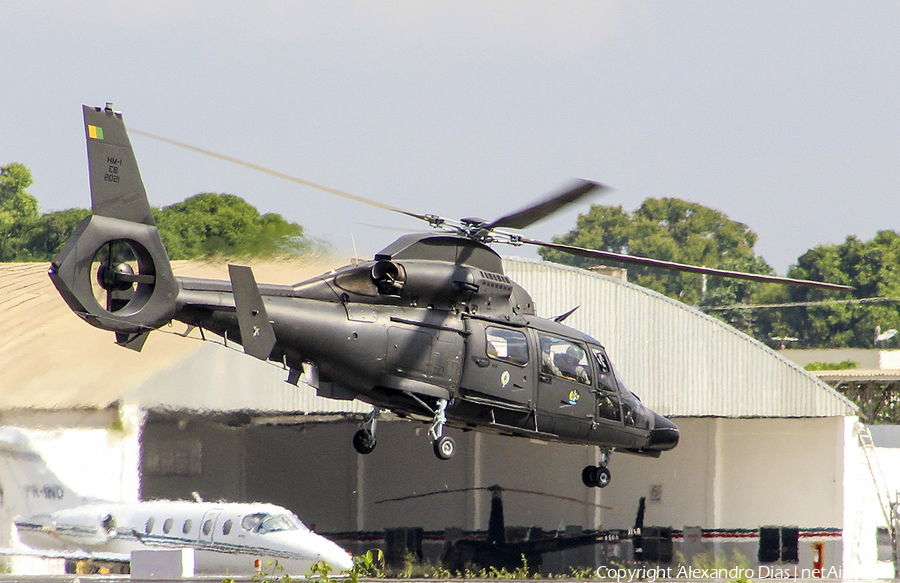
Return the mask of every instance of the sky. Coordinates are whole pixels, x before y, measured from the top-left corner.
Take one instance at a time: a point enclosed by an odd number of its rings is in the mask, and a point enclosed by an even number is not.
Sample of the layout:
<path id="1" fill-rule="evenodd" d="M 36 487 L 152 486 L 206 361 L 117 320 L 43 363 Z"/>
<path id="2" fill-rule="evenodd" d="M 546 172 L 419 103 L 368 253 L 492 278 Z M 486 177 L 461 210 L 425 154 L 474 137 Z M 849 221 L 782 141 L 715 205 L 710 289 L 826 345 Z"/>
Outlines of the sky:
<path id="1" fill-rule="evenodd" d="M 850 234 L 868 241 L 880 230 L 900 228 L 900 3 L 872 1 L 696 1 L 664 2 L 577 0 L 562 2 L 466 0 L 314 1 L 155 0 L 151 2 L 56 0 L 0 0 L 0 53 L 4 58 L 0 128 L 0 165 L 18 161 L 30 168 L 42 212 L 90 206 L 81 106 L 113 103 L 128 125 L 414 212 L 493 219 L 521 208 L 578 177 L 602 182 L 612 190 L 590 201 L 634 210 L 647 198 L 676 197 L 709 206 L 750 227 L 758 236 L 756 250 L 781 275 L 807 250 L 821 244 L 839 244 Z M 142 136 L 130 136 L 152 205 L 163 207 L 203 191 L 238 194 L 263 212 L 278 212 L 343 255 L 371 256 L 403 232 L 424 229 L 415 219 L 377 209 Z M 526 236 L 546 241 L 573 228 L 587 201 L 527 229 Z M 537 257 L 527 248 L 498 248 L 504 256 Z"/>

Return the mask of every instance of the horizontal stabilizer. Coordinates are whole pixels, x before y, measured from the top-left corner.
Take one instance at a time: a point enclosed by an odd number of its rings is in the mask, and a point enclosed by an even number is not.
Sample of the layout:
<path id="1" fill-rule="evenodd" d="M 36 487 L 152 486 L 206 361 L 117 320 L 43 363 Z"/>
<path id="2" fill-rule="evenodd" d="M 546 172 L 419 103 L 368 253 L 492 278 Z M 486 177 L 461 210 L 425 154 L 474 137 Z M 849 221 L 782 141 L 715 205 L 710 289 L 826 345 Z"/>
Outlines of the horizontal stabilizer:
<path id="1" fill-rule="evenodd" d="M 267 360 L 276 342 L 274 330 L 268 316 L 257 284 L 250 267 L 243 266 L 229 265 L 229 274 L 231 281 L 237 317 L 241 335 L 241 340 L 245 353 L 262 360 Z"/>

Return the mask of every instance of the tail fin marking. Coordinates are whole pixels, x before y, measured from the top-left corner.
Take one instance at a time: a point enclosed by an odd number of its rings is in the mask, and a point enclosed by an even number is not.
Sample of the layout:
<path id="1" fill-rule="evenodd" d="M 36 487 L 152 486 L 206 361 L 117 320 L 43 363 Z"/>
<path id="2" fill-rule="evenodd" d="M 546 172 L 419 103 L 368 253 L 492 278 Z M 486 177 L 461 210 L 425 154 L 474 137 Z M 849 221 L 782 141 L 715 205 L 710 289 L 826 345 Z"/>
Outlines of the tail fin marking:
<path id="1" fill-rule="evenodd" d="M 83 106 L 84 121 L 88 155 L 93 214 L 154 226 L 155 224 L 136 160 L 125 127 L 121 113 L 112 111 L 111 103 L 104 108 Z"/>

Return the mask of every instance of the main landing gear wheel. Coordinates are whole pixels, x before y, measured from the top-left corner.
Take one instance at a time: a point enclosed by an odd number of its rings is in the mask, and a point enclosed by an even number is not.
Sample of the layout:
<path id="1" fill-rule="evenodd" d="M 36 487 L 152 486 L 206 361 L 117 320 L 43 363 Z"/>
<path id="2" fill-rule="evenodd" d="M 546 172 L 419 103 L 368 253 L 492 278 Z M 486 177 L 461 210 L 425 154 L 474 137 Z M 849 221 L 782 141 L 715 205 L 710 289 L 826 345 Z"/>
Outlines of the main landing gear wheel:
<path id="1" fill-rule="evenodd" d="M 354 449 L 360 454 L 368 454 L 373 451 L 377 443 L 377 441 L 373 433 L 365 429 L 359 429 L 354 435 L 352 441 Z"/>
<path id="2" fill-rule="evenodd" d="M 455 442 L 450 436 L 443 436 L 433 442 L 433 447 L 435 455 L 442 460 L 448 460 L 455 454 Z"/>
<path id="3" fill-rule="evenodd" d="M 609 470 L 606 466 L 586 466 L 582 472 L 582 480 L 585 486 L 604 488 L 610 483 L 611 478 L 611 474 Z"/>
<path id="4" fill-rule="evenodd" d="M 371 411 L 360 425 L 360 429 L 354 435 L 352 441 L 354 449 L 360 454 L 370 454 L 374 449 L 377 442 L 375 435 L 375 429 L 378 416 L 381 410 L 377 407 L 373 407 Z"/>

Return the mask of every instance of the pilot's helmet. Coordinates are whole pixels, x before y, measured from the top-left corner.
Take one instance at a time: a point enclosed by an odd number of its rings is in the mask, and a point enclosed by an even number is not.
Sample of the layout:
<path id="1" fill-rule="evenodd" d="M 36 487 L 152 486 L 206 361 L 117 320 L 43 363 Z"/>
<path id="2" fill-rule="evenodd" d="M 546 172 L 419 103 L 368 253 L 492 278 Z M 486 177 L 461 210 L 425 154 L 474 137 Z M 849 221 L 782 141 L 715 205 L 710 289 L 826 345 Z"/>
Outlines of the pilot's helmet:
<path id="1" fill-rule="evenodd" d="M 571 359 L 571 361 L 576 363 L 580 361 L 583 357 L 583 353 L 582 349 L 574 345 L 570 345 L 567 349 L 566 354 L 567 359 Z"/>

